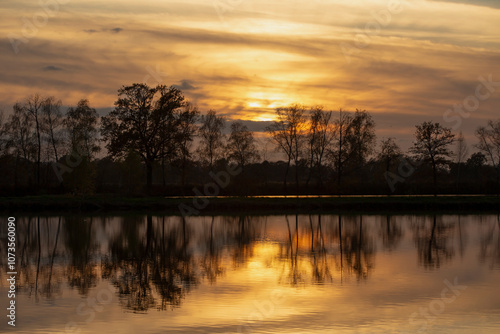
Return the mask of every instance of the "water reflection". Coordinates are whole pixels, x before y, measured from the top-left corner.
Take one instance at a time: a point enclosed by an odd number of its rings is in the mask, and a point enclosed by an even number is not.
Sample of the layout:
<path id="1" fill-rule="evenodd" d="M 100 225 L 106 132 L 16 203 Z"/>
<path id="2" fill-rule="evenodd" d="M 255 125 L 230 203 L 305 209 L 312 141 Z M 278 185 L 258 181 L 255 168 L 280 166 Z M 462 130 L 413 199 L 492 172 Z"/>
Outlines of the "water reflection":
<path id="1" fill-rule="evenodd" d="M 486 263 L 492 268 L 500 269 L 500 213 L 496 218 L 496 224 L 482 221 L 481 222 L 482 227 L 484 231 L 481 236 L 481 244 L 479 258 L 481 262 Z"/>
<path id="2" fill-rule="evenodd" d="M 258 265 L 276 269 L 276 280 L 279 284 L 293 287 L 311 285 L 341 285 L 348 281 L 358 282 L 369 280 L 377 266 L 377 252 L 397 252 L 402 246 L 402 240 L 407 236 L 411 239 L 417 255 L 414 259 L 423 270 L 435 271 L 456 260 L 463 259 L 468 250 L 471 229 L 475 228 L 480 245 L 476 258 L 493 270 L 500 268 L 500 216 L 478 216 L 468 220 L 457 216 L 383 216 L 287 215 L 262 217 L 248 216 L 183 218 L 158 216 L 91 217 L 66 216 L 62 217 L 28 217 L 18 219 L 18 252 L 21 269 L 18 279 L 18 291 L 37 301 L 60 299 L 66 286 L 84 297 L 103 280 L 112 283 L 122 309 L 143 314 L 151 309 L 166 310 L 179 307 L 186 296 L 204 282 L 213 286 L 230 271 L 237 271 L 243 268 L 252 269 L 256 280 L 262 270 Z M 2 277 L 5 273 L 6 264 L 0 262 Z M 254 262 L 257 257 L 262 258 L 261 265 Z"/>

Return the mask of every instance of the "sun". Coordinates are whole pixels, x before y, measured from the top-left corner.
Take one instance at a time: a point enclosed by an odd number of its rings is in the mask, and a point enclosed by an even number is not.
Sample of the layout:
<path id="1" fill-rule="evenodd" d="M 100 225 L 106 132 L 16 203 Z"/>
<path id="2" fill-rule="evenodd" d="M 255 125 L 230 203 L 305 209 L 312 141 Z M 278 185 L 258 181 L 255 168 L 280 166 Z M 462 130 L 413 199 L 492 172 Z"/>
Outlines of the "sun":
<path id="1" fill-rule="evenodd" d="M 274 121 L 274 118 L 270 116 L 264 115 L 260 116 L 258 116 L 252 119 L 255 121 Z"/>
<path id="2" fill-rule="evenodd" d="M 258 108 L 262 107 L 260 103 L 256 102 L 252 102 L 248 103 L 248 106 L 252 108 Z"/>

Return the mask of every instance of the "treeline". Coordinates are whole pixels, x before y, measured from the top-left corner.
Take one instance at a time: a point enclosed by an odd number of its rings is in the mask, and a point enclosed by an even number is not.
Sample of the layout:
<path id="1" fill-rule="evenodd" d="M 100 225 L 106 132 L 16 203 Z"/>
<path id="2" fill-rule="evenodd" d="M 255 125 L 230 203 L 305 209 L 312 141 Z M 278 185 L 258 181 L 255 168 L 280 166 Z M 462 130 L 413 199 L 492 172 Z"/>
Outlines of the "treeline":
<path id="1" fill-rule="evenodd" d="M 377 142 L 374 119 L 366 110 L 328 112 L 320 106 L 309 108 L 298 104 L 277 108 L 274 122 L 266 128 L 269 140 L 277 151 L 285 156 L 285 161 L 267 161 L 268 152 L 258 145 L 253 133 L 240 121 L 230 123 L 229 133 L 225 134 L 226 120 L 212 109 L 202 116 L 197 108 L 189 102 L 178 88 L 161 85 L 152 88 L 142 83 L 119 88 L 115 107 L 108 115 L 101 117 L 85 98 L 63 112 L 61 100 L 36 94 L 15 104 L 9 116 L 0 115 L 0 179 L 1 195 L 64 193 L 83 195 L 98 193 L 112 193 L 197 196 L 204 195 L 345 194 L 494 193 L 498 193 L 500 173 L 500 120 L 490 121 L 476 130 L 477 143 L 472 146 L 478 150 L 471 154 L 463 136 L 438 123 L 426 122 L 416 125 L 414 145 L 404 153 L 393 138 L 384 138 Z"/>

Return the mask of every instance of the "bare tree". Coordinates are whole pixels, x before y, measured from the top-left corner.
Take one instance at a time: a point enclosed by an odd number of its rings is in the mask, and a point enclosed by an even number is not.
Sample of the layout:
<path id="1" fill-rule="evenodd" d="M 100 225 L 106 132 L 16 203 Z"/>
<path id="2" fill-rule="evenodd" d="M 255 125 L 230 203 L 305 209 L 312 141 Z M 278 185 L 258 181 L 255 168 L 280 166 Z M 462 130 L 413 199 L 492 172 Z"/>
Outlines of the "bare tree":
<path id="1" fill-rule="evenodd" d="M 293 104 L 287 107 L 281 107 L 276 109 L 276 120 L 269 126 L 266 129 L 277 146 L 277 150 L 283 152 L 287 157 L 287 164 L 284 181 L 285 193 L 287 188 L 287 178 L 291 162 L 293 160 L 296 168 L 295 177 L 297 190 L 299 186 L 298 176 L 299 160 L 301 156 L 302 147 L 304 142 L 304 137 L 306 123 L 304 114 L 305 112 L 305 107 L 297 104 Z"/>
<path id="2" fill-rule="evenodd" d="M 381 141 L 380 147 L 380 151 L 378 155 L 378 160 L 385 162 L 386 172 L 390 171 L 391 164 L 398 158 L 402 155 L 401 149 L 400 148 L 395 141 L 395 140 L 392 136 Z"/>
<path id="3" fill-rule="evenodd" d="M 98 144 L 98 130 L 97 126 L 98 120 L 98 116 L 97 111 L 89 106 L 89 101 L 85 99 L 80 100 L 75 108 L 71 107 L 68 111 L 64 123 L 68 133 L 70 146 L 69 150 L 77 150 L 80 154 L 92 159 L 96 153 L 100 152 L 100 148 Z"/>
<path id="4" fill-rule="evenodd" d="M 350 150 L 348 140 L 349 136 L 350 136 L 352 117 L 349 113 L 347 113 L 340 108 L 339 111 L 339 117 L 334 121 L 334 125 L 333 140 L 331 148 L 328 153 L 335 169 L 337 173 L 337 185 L 340 191 L 341 186 L 342 176 L 344 172 L 344 166 L 350 156 Z"/>
<path id="5" fill-rule="evenodd" d="M 16 103 L 13 108 L 13 114 L 10 115 L 8 122 L 6 125 L 7 139 L 7 149 L 14 149 L 14 155 L 17 156 L 22 157 L 26 160 L 32 159 L 36 149 L 36 147 L 33 123 L 32 119 L 23 107 L 18 103 Z"/>
<path id="6" fill-rule="evenodd" d="M 5 126 L 6 138 L 6 152 L 11 152 L 16 157 L 14 169 L 14 183 L 17 188 L 18 182 L 18 174 L 20 158 L 24 159 L 23 163 L 26 164 L 32 159 L 36 151 L 36 140 L 33 121 L 32 119 L 25 109 L 20 103 L 16 103 L 13 108 L 13 114 L 11 114 Z"/>
<path id="7" fill-rule="evenodd" d="M 463 165 L 467 158 L 468 153 L 468 149 L 467 144 L 463 135 L 461 131 L 460 132 L 458 136 L 455 155 L 457 167 L 457 175 L 456 182 L 457 192 L 459 191 L 460 175 L 462 165 Z"/>
<path id="8" fill-rule="evenodd" d="M 315 168 L 318 179 L 318 185 L 322 185 L 322 173 L 323 161 L 327 151 L 327 149 L 332 139 L 332 126 L 331 122 L 332 116 L 332 111 L 323 111 L 323 106 L 317 106 L 310 109 L 310 128 L 307 136 L 308 148 L 309 172 L 308 178 L 306 184 L 308 184 Z"/>
<path id="9" fill-rule="evenodd" d="M 500 186 L 500 119 L 495 121 L 489 120 L 486 127 L 482 126 L 476 130 L 476 135 L 479 140 L 477 146 L 488 158 L 496 170 L 497 191 Z"/>
<path id="10" fill-rule="evenodd" d="M 40 178 L 41 156 L 42 142 L 41 138 L 42 132 L 42 123 L 41 114 L 45 104 L 47 98 L 44 98 L 38 94 L 34 94 L 21 103 L 16 105 L 20 108 L 24 109 L 34 122 L 34 127 L 36 142 L 36 146 L 35 163 L 36 161 L 35 175 L 36 185 L 39 186 L 40 184 Z"/>
<path id="11" fill-rule="evenodd" d="M 60 109 L 61 109 L 62 102 L 59 100 L 57 100 L 53 97 L 48 97 L 45 102 L 42 109 L 42 131 L 46 134 L 47 140 L 52 147 L 54 155 L 55 161 L 58 161 L 58 146 L 62 143 L 61 132 L 61 128 L 63 124 L 63 116 Z"/>
<path id="12" fill-rule="evenodd" d="M 216 110 L 209 110 L 207 114 L 202 116 L 201 117 L 202 124 L 199 130 L 199 132 L 201 139 L 200 145 L 198 148 L 198 153 L 201 159 L 207 163 L 208 163 L 210 170 L 213 170 L 213 166 L 216 161 L 223 156 L 224 140 L 225 138 L 222 132 L 225 126 L 225 119 L 221 116 L 217 116 Z"/>
<path id="13" fill-rule="evenodd" d="M 447 164 L 448 162 L 447 158 L 451 156 L 453 152 L 449 149 L 449 145 L 453 143 L 455 135 L 451 133 L 451 129 L 443 127 L 438 123 L 434 123 L 431 121 L 416 125 L 415 137 L 416 141 L 410 151 L 415 154 L 417 159 L 431 164 L 433 172 L 434 195 L 437 195 L 437 175 L 439 167 Z"/>
<path id="14" fill-rule="evenodd" d="M 179 128 L 177 141 L 178 143 L 178 156 L 180 157 L 181 171 L 181 184 L 184 185 L 185 183 L 187 165 L 188 161 L 191 157 L 191 146 L 195 135 L 197 131 L 197 128 L 195 124 L 199 117 L 199 112 L 197 108 L 190 103 L 186 102 L 183 108 L 180 112 L 179 117 Z"/>
<path id="15" fill-rule="evenodd" d="M 346 138 L 349 148 L 349 163 L 353 169 L 364 165 L 368 159 L 368 156 L 373 153 L 376 143 L 375 124 L 370 114 L 364 110 L 357 109 L 353 115 L 349 128 L 348 134 Z"/>
<path id="16" fill-rule="evenodd" d="M 238 121 L 231 124 L 231 133 L 229 137 L 228 142 L 226 147 L 228 155 L 228 159 L 235 162 L 243 169 L 249 163 L 255 162 L 260 159 L 255 142 L 255 140 L 252 132 L 249 131 L 247 126 Z"/>
<path id="17" fill-rule="evenodd" d="M 3 156 L 7 152 L 6 148 L 7 140 L 6 136 L 7 128 L 7 124 L 5 123 L 5 119 L 4 115 L 3 110 L 0 109 L 0 156 Z"/>
<path id="18" fill-rule="evenodd" d="M 391 137 L 381 140 L 380 150 L 378 154 L 378 159 L 380 163 L 385 163 L 385 169 L 384 176 L 389 186 L 389 190 L 388 194 L 390 195 L 391 191 L 395 190 L 390 180 L 392 179 L 394 174 L 390 172 L 391 166 L 395 160 L 402 156 L 402 153 L 400 148 L 395 141 L 395 139 Z"/>
<path id="19" fill-rule="evenodd" d="M 68 137 L 68 154 L 71 156 L 77 156 L 78 163 L 65 180 L 67 186 L 71 188 L 74 194 L 92 194 L 95 188 L 96 168 L 94 161 L 95 156 L 100 150 L 98 134 L 98 116 L 97 111 L 89 106 L 88 100 L 83 99 L 78 102 L 76 107 L 69 108 L 64 123 Z"/>

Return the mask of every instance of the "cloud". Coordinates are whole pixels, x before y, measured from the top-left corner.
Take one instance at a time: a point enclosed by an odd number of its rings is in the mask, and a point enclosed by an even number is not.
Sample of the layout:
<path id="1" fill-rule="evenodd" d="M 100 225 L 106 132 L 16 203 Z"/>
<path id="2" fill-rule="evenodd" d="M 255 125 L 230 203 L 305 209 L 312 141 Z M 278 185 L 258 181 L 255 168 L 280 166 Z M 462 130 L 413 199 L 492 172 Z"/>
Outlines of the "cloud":
<path id="1" fill-rule="evenodd" d="M 64 69 L 56 66 L 50 65 L 45 67 L 44 66 L 43 71 L 61 71 Z"/>
<path id="2" fill-rule="evenodd" d="M 173 27 L 167 30 L 142 30 L 143 33 L 147 34 L 157 40 L 162 39 L 180 43 L 188 43 L 198 45 L 223 45 L 233 47 L 259 48 L 267 50 L 271 50 L 301 54 L 312 55 L 320 55 L 325 53 L 324 46 L 324 39 L 314 38 L 308 36 L 305 38 L 298 36 L 261 35 L 242 33 L 225 32 L 205 29 L 183 28 L 175 28 Z"/>
<path id="3" fill-rule="evenodd" d="M 488 7 L 498 9 L 500 9 L 500 2 L 497 0 L 446 0 L 434 0 L 432 1 L 439 2 L 449 2 L 463 4 L 475 6 Z"/>
<path id="4" fill-rule="evenodd" d="M 188 80 L 181 80 L 181 84 L 179 85 L 172 85 L 175 87 L 183 91 L 192 90 L 194 90 L 198 88 L 194 86 L 189 82 L 191 81 Z"/>
<path id="5" fill-rule="evenodd" d="M 98 33 L 102 32 L 106 32 L 119 33 L 125 29 L 118 27 L 114 27 L 116 28 L 107 29 L 109 28 L 101 28 L 100 30 L 96 29 L 84 29 L 83 31 L 90 34 Z"/>

